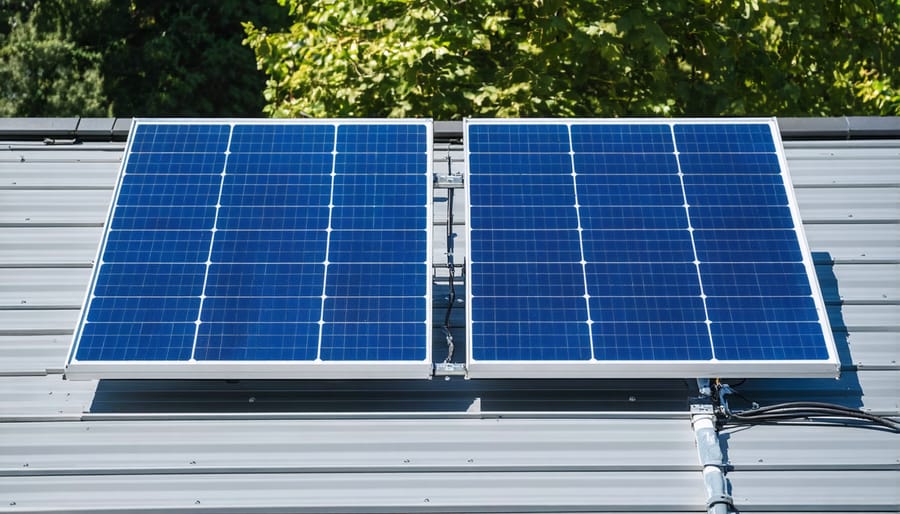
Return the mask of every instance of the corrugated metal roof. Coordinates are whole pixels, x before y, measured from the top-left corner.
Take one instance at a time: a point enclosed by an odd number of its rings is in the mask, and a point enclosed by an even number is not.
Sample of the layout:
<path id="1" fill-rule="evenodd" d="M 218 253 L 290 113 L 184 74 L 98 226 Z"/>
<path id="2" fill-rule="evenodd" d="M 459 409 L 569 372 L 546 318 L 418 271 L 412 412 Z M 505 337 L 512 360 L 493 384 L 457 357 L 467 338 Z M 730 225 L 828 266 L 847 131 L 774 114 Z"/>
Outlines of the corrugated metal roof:
<path id="1" fill-rule="evenodd" d="M 60 374 L 86 286 L 124 144 L 112 140 L 46 145 L 33 139 L 62 136 L 102 139 L 106 131 L 122 130 L 125 121 L 46 120 L 29 122 L 28 140 L 0 142 L 0 511 L 105 511 L 437 512 L 504 511 L 705 512 L 705 495 L 687 409 L 695 384 L 678 380 L 632 380 L 556 381 L 435 379 L 430 381 L 65 381 Z M 787 141 L 785 147 L 801 210 L 845 370 L 840 379 L 748 380 L 738 390 L 759 403 L 799 400 L 835 402 L 897 417 L 900 408 L 900 140 L 867 140 L 860 137 L 887 137 L 898 121 L 848 119 L 787 123 L 795 138 L 834 137 L 827 141 Z M 897 511 L 900 500 L 900 437 L 881 431 L 833 426 L 762 426 L 722 431 L 721 440 L 731 467 L 732 493 L 741 512 Z M 462 171 L 462 155 L 450 125 L 436 131 L 444 141 L 435 146 L 436 172 Z M 436 194 L 436 244 L 444 240 L 446 195 Z M 437 287 L 434 319 L 443 320 L 447 286 Z M 455 338 L 463 344 L 463 319 L 459 308 L 453 318 Z M 0 123 L 0 138 L 15 135 L 15 119 Z M 456 197 L 455 225 L 462 223 L 462 194 Z M 446 354 L 442 336 L 435 336 L 435 356 Z M 438 246 L 434 258 L 440 263 L 445 250 Z"/>

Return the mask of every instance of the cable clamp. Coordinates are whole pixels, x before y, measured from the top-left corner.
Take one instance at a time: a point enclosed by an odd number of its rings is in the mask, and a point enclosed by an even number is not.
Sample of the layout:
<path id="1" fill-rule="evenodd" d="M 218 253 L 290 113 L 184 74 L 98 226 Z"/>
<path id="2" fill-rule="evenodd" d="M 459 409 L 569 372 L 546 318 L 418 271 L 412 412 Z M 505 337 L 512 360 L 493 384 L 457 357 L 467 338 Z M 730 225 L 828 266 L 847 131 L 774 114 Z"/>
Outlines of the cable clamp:
<path id="1" fill-rule="evenodd" d="M 734 509 L 734 503 L 733 498 L 729 495 L 712 495 L 709 499 L 707 503 L 707 509 L 711 509 L 713 506 L 723 504 L 728 506 Z"/>

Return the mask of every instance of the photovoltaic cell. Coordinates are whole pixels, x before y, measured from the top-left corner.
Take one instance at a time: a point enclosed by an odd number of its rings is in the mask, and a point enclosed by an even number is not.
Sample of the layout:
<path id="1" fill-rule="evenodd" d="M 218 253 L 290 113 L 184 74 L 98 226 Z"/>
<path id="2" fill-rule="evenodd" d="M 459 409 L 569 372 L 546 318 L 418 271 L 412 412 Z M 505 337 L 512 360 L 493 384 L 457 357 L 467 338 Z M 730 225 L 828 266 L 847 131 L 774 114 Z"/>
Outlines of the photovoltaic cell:
<path id="1" fill-rule="evenodd" d="M 431 122 L 404 120 L 262 122 L 258 120 L 161 121 L 137 120 L 133 130 L 87 302 L 70 357 L 67 373 L 76 377 L 218 377 L 222 378 L 321 377 L 343 378 L 428 376 L 430 372 L 430 264 L 429 239 Z"/>
<path id="2" fill-rule="evenodd" d="M 469 240 L 468 267 L 469 335 L 468 363 L 470 376 L 627 376 L 635 373 L 659 376 L 793 376 L 837 373 L 833 342 L 797 215 L 773 120 L 666 120 L 467 120 L 465 127 L 468 178 Z"/>

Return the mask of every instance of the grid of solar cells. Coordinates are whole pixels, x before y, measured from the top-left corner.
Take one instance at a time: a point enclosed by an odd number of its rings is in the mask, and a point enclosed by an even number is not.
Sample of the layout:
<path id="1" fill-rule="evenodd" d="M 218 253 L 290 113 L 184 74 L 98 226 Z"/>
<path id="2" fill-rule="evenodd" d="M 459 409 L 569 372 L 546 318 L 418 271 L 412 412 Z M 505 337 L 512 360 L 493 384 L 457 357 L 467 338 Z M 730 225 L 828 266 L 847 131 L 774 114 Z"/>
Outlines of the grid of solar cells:
<path id="1" fill-rule="evenodd" d="M 674 126 L 674 131 L 695 240 L 716 358 L 723 360 L 795 360 L 824 359 L 828 356 L 817 311 L 790 210 L 781 169 L 769 127 L 761 124 L 726 125 L 694 124 Z"/>
<path id="2" fill-rule="evenodd" d="M 333 203 L 325 295 L 324 322 L 321 345 L 321 358 L 327 360 L 422 360 L 426 358 L 426 344 L 431 344 L 425 315 L 429 308 L 425 287 L 430 279 L 428 265 L 428 193 L 431 178 L 425 171 L 428 167 L 428 142 L 424 125 L 349 125 L 340 127 L 337 135 Z"/>
<path id="3" fill-rule="evenodd" d="M 430 182 L 426 123 L 163 123 L 143 122 L 136 125 L 74 353 L 76 361 L 424 361 L 427 356 L 428 233 L 427 210 Z"/>
<path id="4" fill-rule="evenodd" d="M 478 360 L 582 360 L 591 358 L 591 351 L 582 254 L 568 131 L 565 125 L 523 125 L 474 125 L 469 127 L 469 210 L 471 258 L 468 262 L 471 298 L 469 303 L 473 349 Z"/>
<path id="5" fill-rule="evenodd" d="M 79 341 L 77 359 L 84 360 L 186 360 L 191 357 L 205 274 L 230 129 L 228 125 L 142 125 L 137 127 L 107 232 L 105 247 L 96 271 L 96 278 Z"/>
<path id="6" fill-rule="evenodd" d="M 572 125 L 571 130 L 578 198 L 584 227 L 582 234 L 585 249 L 586 271 L 595 357 L 599 360 L 687 360 L 710 359 L 712 355 L 693 251 L 688 218 L 670 127 L 666 125 Z"/>
<path id="7" fill-rule="evenodd" d="M 768 123 L 564 123 L 519 121 L 506 123 L 467 123 L 470 225 L 469 286 L 471 361 L 756 361 L 829 359 L 828 350 L 804 263 L 771 130 Z"/>

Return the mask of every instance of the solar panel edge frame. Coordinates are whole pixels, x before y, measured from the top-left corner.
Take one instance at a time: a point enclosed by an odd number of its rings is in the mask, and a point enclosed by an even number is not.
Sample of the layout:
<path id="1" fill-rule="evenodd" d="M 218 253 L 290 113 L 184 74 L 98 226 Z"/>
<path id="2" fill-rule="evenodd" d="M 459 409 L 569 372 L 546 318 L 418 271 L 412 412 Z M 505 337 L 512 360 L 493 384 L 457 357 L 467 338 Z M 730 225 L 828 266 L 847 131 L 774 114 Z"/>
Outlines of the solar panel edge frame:
<path id="1" fill-rule="evenodd" d="M 128 162 L 134 142 L 133 135 L 136 131 L 140 120 L 132 117 L 121 164 L 117 173 L 115 186 L 109 202 L 101 236 L 96 249 L 94 257 L 91 262 L 92 266 L 91 277 L 86 287 L 82 300 L 78 321 L 74 331 L 64 367 L 64 378 L 79 379 L 80 375 L 77 370 L 72 370 L 72 364 L 76 362 L 75 357 L 88 313 L 89 302 L 99 274 L 98 264 L 105 249 L 111 224 L 111 219 L 115 209 Z M 84 379 L 96 378 L 87 375 Z"/>
<path id="2" fill-rule="evenodd" d="M 95 254 L 91 276 L 85 292 L 79 317 L 69 348 L 64 368 L 64 378 L 74 380 L 109 379 L 380 379 L 430 379 L 433 375 L 432 325 L 433 321 L 431 269 L 432 265 L 433 223 L 433 118 L 317 118 L 313 119 L 235 118 L 133 118 L 123 156 L 105 220 L 104 229 Z M 75 357 L 89 311 L 89 302 L 97 281 L 100 261 L 106 247 L 111 219 L 115 210 L 138 127 L 145 124 L 168 125 L 208 125 L 269 124 L 276 125 L 285 123 L 331 125 L 358 125 L 397 124 L 420 125 L 425 126 L 426 160 L 425 172 L 426 178 L 426 260 L 424 264 L 426 281 L 425 310 L 425 358 L 420 361 L 155 361 L 77 361 Z"/>
<path id="3" fill-rule="evenodd" d="M 804 230 L 786 159 L 776 117 L 753 117 L 749 118 L 587 118 L 464 118 L 463 125 L 465 186 L 466 240 L 466 264 L 472 263 L 471 248 L 470 185 L 469 126 L 519 123 L 537 125 L 644 124 L 667 124 L 673 127 L 678 123 L 715 124 L 765 124 L 770 128 L 788 200 L 791 218 L 795 226 L 804 266 L 813 296 L 828 355 L 827 359 L 818 360 L 726 361 L 693 361 L 685 360 L 645 361 L 629 360 L 611 361 L 591 360 L 575 361 L 526 361 L 516 360 L 478 361 L 473 358 L 472 319 L 471 308 L 466 309 L 466 371 L 469 378 L 479 379 L 518 378 L 544 378 L 548 379 L 571 378 L 697 378 L 720 377 L 763 378 L 834 378 L 840 374 L 840 364 L 835 342 Z M 466 305 L 471 307 L 471 278 L 466 280 Z"/>

